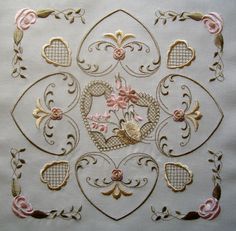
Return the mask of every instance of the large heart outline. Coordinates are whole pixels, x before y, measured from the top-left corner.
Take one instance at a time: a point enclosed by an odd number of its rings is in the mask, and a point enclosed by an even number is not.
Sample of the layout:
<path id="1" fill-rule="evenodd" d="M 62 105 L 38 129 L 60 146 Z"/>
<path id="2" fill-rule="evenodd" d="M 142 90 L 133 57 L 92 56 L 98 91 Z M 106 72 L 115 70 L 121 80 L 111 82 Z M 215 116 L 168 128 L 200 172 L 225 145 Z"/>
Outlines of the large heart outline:
<path id="1" fill-rule="evenodd" d="M 87 74 L 91 76 L 99 77 L 104 76 L 112 72 L 119 64 L 129 75 L 140 78 L 148 77 L 158 71 L 161 63 L 161 57 L 159 47 L 157 42 L 152 34 L 144 24 L 135 17 L 121 8 L 110 13 L 98 21 L 89 31 L 85 36 L 82 41 L 79 47 L 77 55 L 77 63 L 81 70 Z M 88 50 L 90 54 L 95 50 L 99 51 L 103 50 L 108 51 L 108 57 L 112 57 L 112 52 L 109 52 L 113 49 L 119 48 L 111 44 L 109 40 L 102 40 L 96 41 L 91 44 L 86 44 L 86 41 L 91 39 L 89 36 L 95 31 L 97 36 L 93 35 L 92 38 L 100 36 L 106 32 L 110 34 L 111 33 L 120 31 L 120 29 L 124 30 L 130 35 L 132 28 L 126 28 L 130 21 L 135 23 L 134 27 L 138 27 L 144 31 L 142 37 L 146 36 L 149 46 L 142 41 L 132 40 L 124 45 L 121 49 L 125 49 L 127 53 L 131 53 L 134 51 L 138 52 L 137 54 L 144 52 L 146 56 L 150 56 L 146 62 L 148 63 L 139 63 L 138 66 L 132 67 L 127 64 L 126 59 L 122 60 L 118 60 L 110 58 L 107 60 L 110 60 L 110 64 L 103 68 L 98 64 L 93 61 L 87 61 L 83 53 L 83 49 Z M 113 22 L 114 31 L 104 31 L 98 34 L 97 33 L 96 29 L 100 27 L 100 24 L 106 23 L 107 19 L 111 21 L 113 17 L 117 17 L 118 14 L 118 19 Z M 126 21 L 125 25 L 121 26 L 120 18 L 124 18 Z M 96 45 L 93 48 L 92 45 Z M 94 54 L 91 55 L 94 56 Z M 100 55 L 97 56 L 100 57 Z"/>
<path id="2" fill-rule="evenodd" d="M 68 154 L 76 148 L 80 139 L 79 128 L 73 118 L 68 115 L 75 107 L 78 103 L 80 98 L 80 87 L 79 83 L 75 77 L 69 73 L 65 72 L 61 72 L 48 75 L 38 80 L 27 88 L 18 99 L 11 112 L 12 117 L 17 127 L 27 140 L 38 149 L 49 154 L 59 156 Z M 52 120 L 50 114 L 54 106 L 58 107 L 60 104 L 63 111 L 63 118 L 59 120 Z M 53 140 L 54 134 L 61 133 L 62 128 L 66 129 L 63 136 L 64 140 Z M 41 124 L 44 124 L 43 129 L 35 127 L 35 121 L 39 120 Z M 39 94 L 38 97 L 32 97 L 32 89 Z M 29 129 L 27 125 L 31 121 L 35 129 Z M 66 100 L 59 97 L 65 93 L 68 97 Z M 41 109 L 45 109 L 45 113 L 41 110 Z M 38 115 L 38 119 L 33 119 Z M 42 88 L 38 87 L 42 84 Z M 25 116 L 21 116 L 23 112 Z M 37 111 L 36 115 L 33 114 Z"/>
<path id="3" fill-rule="evenodd" d="M 94 152 L 90 152 L 85 154 L 78 159 L 75 165 L 75 169 L 76 177 L 79 187 L 81 191 L 85 197 L 95 208 L 108 217 L 116 221 L 124 218 L 128 216 L 134 212 L 144 204 L 150 196 L 154 190 L 156 186 L 159 174 L 159 168 L 157 163 L 150 155 L 142 153 L 136 153 L 130 154 L 120 161 L 118 165 L 108 156 L 106 154 Z M 125 201 L 119 200 L 115 200 L 111 197 L 103 196 L 106 195 L 102 192 L 96 194 L 103 198 L 107 201 L 112 200 L 114 201 L 110 203 L 101 202 L 99 196 L 97 200 L 93 198 L 92 185 L 95 189 L 99 190 L 99 188 L 104 189 L 117 182 L 112 180 L 106 171 L 116 169 L 114 170 L 125 168 L 125 171 L 133 171 L 134 166 L 136 166 L 138 170 L 135 174 L 133 177 L 127 177 L 124 173 L 125 177 L 120 181 L 123 182 L 127 185 L 131 184 L 129 188 L 135 191 L 133 196 L 138 194 L 138 189 L 144 187 L 149 187 L 149 189 L 143 190 L 139 190 L 139 193 L 146 193 L 142 199 L 131 200 L 132 204 L 130 204 L 128 210 L 119 214 L 114 213 L 112 210 L 113 206 L 116 206 L 117 210 L 122 210 L 122 206 L 127 205 L 130 196 L 126 197 Z M 82 171 L 87 169 L 85 168 L 91 168 L 95 171 L 90 171 L 91 169 L 88 170 L 90 175 L 86 175 L 84 176 Z M 139 173 L 142 179 L 132 179 L 135 175 L 136 178 Z M 95 172 L 96 165 L 98 165 L 98 169 L 100 176 Z M 111 204 L 111 209 L 109 212 L 109 208 L 105 208 L 103 207 Z M 152 178 L 148 177 L 143 177 L 148 175 L 146 174 L 151 174 Z M 118 205 L 119 201 L 121 201 L 120 208 Z M 126 170 L 130 167 L 132 167 L 132 170 Z M 94 179 L 90 176 L 94 173 Z M 90 183 L 93 179 L 94 181 L 93 185 Z M 111 184 L 107 183 L 110 178 Z M 86 190 L 85 185 L 89 185 Z M 105 166 L 104 163 L 106 163 L 108 167 Z M 143 169 L 147 171 L 142 172 Z M 102 171 L 102 170 L 104 170 L 104 175 Z M 102 160 L 104 162 L 102 165 Z"/>
<path id="4" fill-rule="evenodd" d="M 83 93 L 81 99 L 81 105 L 80 103 L 81 112 L 86 129 L 87 128 L 89 135 L 97 147 L 101 151 L 107 151 L 124 147 L 129 145 L 120 139 L 117 135 L 113 135 L 107 138 L 101 133 L 92 129 L 88 121 L 88 116 L 91 110 L 93 103 L 93 97 L 103 97 L 107 99 L 112 95 L 113 89 L 107 82 L 101 81 L 93 81 L 88 84 Z M 147 122 L 140 127 L 141 139 L 143 139 L 153 131 L 157 124 L 159 119 L 159 106 L 157 102 L 154 98 L 149 95 L 145 93 L 138 93 L 139 99 L 134 105 L 147 108 Z"/>
<path id="5" fill-rule="evenodd" d="M 223 120 L 224 115 L 220 106 L 208 90 L 195 80 L 185 76 L 177 74 L 170 74 L 162 79 L 159 83 L 156 92 L 160 107 L 168 116 L 158 126 L 156 130 L 156 145 L 159 151 L 164 155 L 176 157 L 186 155 L 193 152 L 206 143 L 218 128 Z M 181 89 L 182 93 L 182 96 L 178 102 L 177 98 L 174 106 L 167 99 L 173 92 L 173 88 L 177 93 L 177 89 Z M 176 107 L 179 107 L 178 111 L 183 111 L 185 115 L 182 121 L 174 122 L 174 115 Z M 205 128 L 201 125 L 203 119 L 210 127 L 204 134 L 203 132 Z M 171 126 L 172 130 L 176 129 L 175 135 L 171 134 L 167 134 L 168 126 Z M 198 98 L 203 97 L 205 95 L 209 99 L 207 104 L 202 100 L 198 101 Z M 196 138 L 197 134 L 199 138 L 197 144 L 194 142 L 191 147 L 190 143 L 192 142 L 194 135 Z M 197 101 L 192 94 L 193 89 L 196 97 L 196 91 L 198 96 Z M 205 108 L 205 113 L 200 112 Z M 199 91 L 203 92 L 200 96 Z M 177 135 L 181 137 L 179 140 Z M 194 132 L 190 131 L 194 130 Z"/>

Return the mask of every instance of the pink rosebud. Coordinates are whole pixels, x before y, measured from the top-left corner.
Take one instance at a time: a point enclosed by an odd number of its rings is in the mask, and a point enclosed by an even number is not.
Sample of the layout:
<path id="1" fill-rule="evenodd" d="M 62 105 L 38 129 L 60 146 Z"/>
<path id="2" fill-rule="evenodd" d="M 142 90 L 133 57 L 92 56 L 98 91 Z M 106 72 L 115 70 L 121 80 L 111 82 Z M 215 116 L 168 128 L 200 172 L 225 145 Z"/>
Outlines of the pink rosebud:
<path id="1" fill-rule="evenodd" d="M 108 126 L 105 124 L 101 124 L 100 127 L 99 131 L 100 130 L 102 132 L 107 133 L 108 129 Z"/>
<path id="2" fill-rule="evenodd" d="M 124 59 L 125 57 L 125 52 L 126 54 L 125 49 L 121 48 L 114 48 L 113 54 L 113 58 L 116 60 L 120 61 Z"/>
<path id="3" fill-rule="evenodd" d="M 115 77 L 115 79 L 116 89 L 119 90 L 122 86 L 122 82 L 120 77 L 118 76 L 119 77 Z"/>
<path id="4" fill-rule="evenodd" d="M 216 12 L 212 12 L 208 14 L 203 16 L 202 19 L 202 21 L 208 30 L 211 34 L 218 34 L 222 32 L 223 28 L 223 20 L 221 16 L 217 13 Z"/>
<path id="5" fill-rule="evenodd" d="M 123 173 L 121 169 L 114 169 L 112 172 L 111 180 L 112 179 L 114 181 L 122 181 L 123 177 Z"/>
<path id="6" fill-rule="evenodd" d="M 215 198 L 210 198 L 206 200 L 205 203 L 200 205 L 198 212 L 199 216 L 205 219 L 211 220 L 215 218 L 219 215 L 220 211 L 220 208 L 218 200 Z"/>
<path id="7" fill-rule="evenodd" d="M 61 109 L 59 108 L 54 107 L 54 108 L 51 109 L 51 113 L 50 118 L 53 120 L 61 120 L 62 118 L 63 113 Z"/>
<path id="8" fill-rule="evenodd" d="M 21 218 L 25 218 L 33 213 L 34 211 L 30 203 L 28 203 L 25 197 L 20 195 L 18 196 L 17 196 L 13 199 L 12 208 L 13 213 L 17 216 Z"/>
<path id="9" fill-rule="evenodd" d="M 15 22 L 17 26 L 18 29 L 23 30 L 27 30 L 31 25 L 35 23 L 37 19 L 37 15 L 35 11 L 30 9 L 25 8 L 18 11 L 15 17 Z"/>
<path id="10" fill-rule="evenodd" d="M 136 114 L 135 113 L 134 118 L 137 122 L 139 121 L 143 121 L 143 118 L 140 116 Z"/>
<path id="11" fill-rule="evenodd" d="M 178 109 L 174 111 L 173 116 L 173 120 L 177 122 L 181 122 L 185 120 L 185 113 L 182 109 Z"/>

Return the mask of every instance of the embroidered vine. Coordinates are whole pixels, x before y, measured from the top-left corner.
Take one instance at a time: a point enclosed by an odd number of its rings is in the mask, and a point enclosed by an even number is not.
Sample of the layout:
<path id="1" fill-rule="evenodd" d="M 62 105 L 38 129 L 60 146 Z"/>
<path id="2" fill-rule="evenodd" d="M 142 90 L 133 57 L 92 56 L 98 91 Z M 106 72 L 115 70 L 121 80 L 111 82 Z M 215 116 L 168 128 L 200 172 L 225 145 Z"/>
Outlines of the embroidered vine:
<path id="1" fill-rule="evenodd" d="M 84 25 L 85 23 L 85 17 L 84 19 L 85 10 L 80 8 L 76 9 L 67 9 L 60 11 L 61 10 L 51 9 L 44 9 L 35 11 L 31 9 L 30 9 L 25 8 L 18 11 L 15 17 L 16 28 L 13 35 L 14 45 L 13 50 L 14 54 L 12 60 L 12 65 L 13 71 L 12 69 L 11 75 L 14 79 L 19 77 L 24 79 L 28 76 L 24 73 L 26 72 L 27 68 L 23 63 L 23 49 L 21 43 L 23 39 L 24 33 L 24 31 L 28 30 L 32 24 L 36 23 L 37 19 L 40 18 L 46 18 L 50 16 L 50 15 L 55 17 L 55 19 L 62 19 L 62 17 L 71 24 L 76 20 L 74 19 L 79 18 Z"/>
<path id="2" fill-rule="evenodd" d="M 81 219 L 81 214 L 82 206 L 81 206 L 77 209 L 75 209 L 73 205 L 69 211 L 64 210 L 60 211 L 56 210 L 52 210 L 48 212 L 45 212 L 41 210 L 35 210 L 33 207 L 22 193 L 20 181 L 22 174 L 20 170 L 26 163 L 26 161 L 20 156 L 27 150 L 23 149 L 18 149 L 12 148 L 10 152 L 11 154 L 11 165 L 13 173 L 12 176 L 12 185 L 11 189 L 13 198 L 12 206 L 12 210 L 14 214 L 20 218 L 25 218 L 29 216 L 39 219 L 48 218 L 48 219 L 61 218 L 68 220 L 70 219 L 79 220 Z"/>
<path id="3" fill-rule="evenodd" d="M 208 29 L 209 33 L 214 35 L 214 43 L 217 49 L 218 50 L 214 53 L 213 58 L 214 59 L 213 63 L 209 68 L 209 70 L 213 72 L 214 76 L 209 79 L 210 82 L 217 80 L 221 82 L 224 80 L 224 64 L 222 59 L 224 43 L 224 39 L 222 34 L 223 26 L 223 20 L 221 16 L 217 13 L 216 12 L 212 12 L 208 14 L 204 14 L 199 12 L 183 12 L 179 13 L 174 11 L 166 11 L 164 12 L 159 10 L 155 14 L 156 18 L 154 24 L 157 25 L 160 21 L 164 25 L 169 21 L 183 21 L 190 20 L 199 21 L 203 23 L 206 27 Z"/>
<path id="4" fill-rule="evenodd" d="M 203 204 L 200 204 L 198 211 L 192 211 L 185 213 L 178 211 L 173 212 L 165 206 L 163 207 L 161 211 L 156 210 L 152 205 L 151 208 L 152 215 L 151 219 L 154 221 L 162 220 L 163 221 L 168 221 L 173 219 L 188 220 L 193 220 L 201 218 L 204 219 L 210 220 L 214 219 L 218 216 L 220 212 L 220 208 L 219 201 L 221 197 L 221 188 L 220 184 L 222 179 L 220 174 L 222 169 L 222 159 L 223 155 L 222 152 L 216 152 L 209 150 L 208 151 L 208 152 L 211 156 L 211 158 L 207 160 L 214 165 L 212 170 L 213 174 L 212 178 L 213 186 L 212 197 L 208 198 Z"/>

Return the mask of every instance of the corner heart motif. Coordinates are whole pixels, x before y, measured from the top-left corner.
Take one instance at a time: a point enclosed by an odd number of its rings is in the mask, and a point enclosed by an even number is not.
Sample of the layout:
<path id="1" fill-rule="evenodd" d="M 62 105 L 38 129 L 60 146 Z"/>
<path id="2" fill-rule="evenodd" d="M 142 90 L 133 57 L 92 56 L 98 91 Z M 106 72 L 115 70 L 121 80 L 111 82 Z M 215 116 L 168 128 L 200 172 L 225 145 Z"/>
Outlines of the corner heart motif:
<path id="1" fill-rule="evenodd" d="M 175 192 L 180 192 L 185 190 L 186 186 L 192 183 L 193 175 L 191 171 L 189 170 L 188 166 L 182 164 L 178 162 L 178 163 L 169 162 L 164 164 L 166 165 L 164 166 L 165 170 L 165 179 L 167 182 L 168 187 L 169 187 Z"/>
<path id="2" fill-rule="evenodd" d="M 49 42 L 49 44 L 44 45 L 42 49 L 42 55 L 44 59 L 45 59 L 47 63 L 52 64 L 56 66 L 60 66 L 67 67 L 71 65 L 72 58 L 71 57 L 71 51 L 69 48 L 68 44 L 63 38 L 57 37 L 55 38 L 51 38 Z"/>
<path id="3" fill-rule="evenodd" d="M 40 177 L 42 182 L 47 184 L 48 188 L 51 190 L 59 190 L 64 186 L 65 186 L 69 177 L 69 162 L 67 161 L 53 161 L 53 162 L 46 164 L 43 168 L 40 173 Z"/>
<path id="4" fill-rule="evenodd" d="M 100 151 L 107 151 L 138 143 L 145 139 L 154 129 L 159 119 L 159 106 L 156 100 L 146 93 L 138 93 L 128 85 L 126 83 L 122 77 L 118 76 L 116 80 L 116 91 L 108 83 L 101 81 L 92 81 L 84 90 L 81 101 L 81 112 L 86 127 L 91 138 Z M 96 99 L 96 103 L 94 103 L 95 97 Z"/>
<path id="5" fill-rule="evenodd" d="M 110 157 L 102 153 L 93 152 L 85 154 L 78 159 L 75 166 L 77 182 L 82 192 L 89 202 L 97 209 L 105 215 L 114 220 L 119 220 L 129 215 L 138 209 L 148 198 L 152 193 L 156 185 L 159 173 L 159 167 L 155 160 L 149 154 L 137 153 L 131 154 L 126 157 L 117 165 L 115 163 Z"/>
<path id="6" fill-rule="evenodd" d="M 191 65 L 191 63 L 195 58 L 195 51 L 192 47 L 188 46 L 187 42 L 183 40 L 176 40 L 170 47 L 168 52 L 167 67 L 171 69 L 181 68 Z"/>

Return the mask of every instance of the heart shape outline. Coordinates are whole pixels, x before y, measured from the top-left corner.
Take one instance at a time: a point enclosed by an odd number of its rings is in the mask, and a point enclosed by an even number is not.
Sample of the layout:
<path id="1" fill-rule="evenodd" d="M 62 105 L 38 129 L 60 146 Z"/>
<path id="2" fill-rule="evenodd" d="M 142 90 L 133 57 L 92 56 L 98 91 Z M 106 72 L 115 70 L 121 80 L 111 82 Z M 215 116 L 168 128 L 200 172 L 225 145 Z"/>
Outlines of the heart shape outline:
<path id="1" fill-rule="evenodd" d="M 58 191 L 59 190 L 67 184 L 67 181 L 69 177 L 70 168 L 69 163 L 68 161 L 54 161 L 49 163 L 48 163 L 44 165 L 40 172 L 40 178 L 43 183 L 45 183 L 50 190 L 54 190 Z M 56 187 L 51 186 L 50 182 L 46 179 L 45 180 L 44 173 L 46 172 L 51 168 L 54 166 L 57 166 L 61 164 L 65 164 L 67 166 L 66 173 L 62 182 Z"/>
<path id="2" fill-rule="evenodd" d="M 183 165 L 182 163 L 178 162 L 166 162 L 164 165 L 165 173 L 164 177 L 167 183 L 167 186 L 172 189 L 173 192 L 181 192 L 185 190 L 187 185 L 191 184 L 193 180 L 193 174 L 192 172 L 187 165 Z M 188 181 L 182 183 L 185 185 L 182 188 L 178 189 L 173 185 L 169 176 L 167 168 L 171 165 L 174 166 L 177 170 L 177 168 L 182 169 L 188 173 Z M 179 174 L 177 174 L 177 177 L 179 177 Z"/>
<path id="3" fill-rule="evenodd" d="M 50 39 L 48 44 L 45 44 L 42 48 L 42 53 L 41 53 L 43 58 L 45 59 L 47 63 L 52 64 L 55 66 L 59 66 L 66 67 L 71 66 L 72 60 L 71 55 L 72 53 L 70 48 L 69 47 L 68 43 L 61 37 L 54 37 Z M 68 58 L 66 61 L 66 64 L 61 63 L 52 59 L 48 57 L 47 50 L 47 49 L 51 48 L 55 49 L 55 47 L 52 47 L 55 42 L 61 43 L 66 51 Z"/>
<path id="4" fill-rule="evenodd" d="M 77 182 L 81 191 L 90 204 L 94 206 L 95 208 L 106 216 L 116 221 L 120 220 L 130 215 L 138 209 L 146 202 L 153 192 L 156 186 L 159 175 L 159 167 L 155 159 L 148 154 L 142 153 L 133 153 L 128 155 L 121 160 L 117 166 L 114 161 L 107 155 L 103 153 L 95 152 L 88 152 L 90 153 L 86 153 L 79 158 L 76 162 L 75 167 L 75 171 Z M 98 163 L 96 157 L 94 156 L 99 156 L 104 159 L 108 160 L 114 167 L 116 169 L 118 169 L 122 164 L 123 163 L 125 164 L 132 159 L 136 157 L 140 157 L 137 161 L 137 165 L 140 167 L 150 167 L 151 171 L 156 171 L 156 176 L 153 185 L 150 190 L 150 191 L 142 201 L 134 208 L 130 211 L 129 211 L 125 214 L 119 217 L 115 217 L 102 210 L 99 206 L 94 203 L 85 192 L 80 182 L 79 176 L 81 176 L 79 173 L 78 175 L 79 169 L 83 169 L 90 164 L 95 165 Z M 95 180 L 96 181 L 96 185 L 97 185 L 97 181 Z"/>
<path id="5" fill-rule="evenodd" d="M 192 62 L 193 61 L 194 61 L 196 57 L 194 48 L 190 47 L 186 41 L 184 40 L 176 40 L 170 47 L 167 54 L 167 68 L 171 69 L 184 68 L 186 66 L 190 66 Z M 191 52 L 191 58 L 185 62 L 181 64 L 177 65 L 176 64 L 174 65 L 170 65 L 171 61 L 171 56 L 174 51 L 174 50 L 179 44 L 183 44 L 181 45 L 184 46 L 186 50 L 184 51 L 187 52 Z"/>
<path id="6" fill-rule="evenodd" d="M 82 95 L 81 100 L 80 106 L 81 112 L 85 126 L 92 140 L 95 144 L 98 149 L 102 152 L 121 148 L 130 145 L 126 143 L 124 143 L 116 134 L 106 139 L 103 134 L 97 131 L 93 131 L 88 121 L 87 117 L 92 107 L 93 97 L 99 97 L 104 96 L 107 100 L 112 93 L 113 88 L 106 82 L 100 80 L 96 80 L 90 82 L 85 88 Z M 140 128 L 141 135 L 142 140 L 143 139 L 152 132 L 155 128 L 159 120 L 160 110 L 159 105 L 155 99 L 151 96 L 145 93 L 140 92 L 142 93 L 138 93 L 139 99 L 134 105 L 142 107 L 148 107 L 147 113 L 147 117 L 148 121 Z"/>

